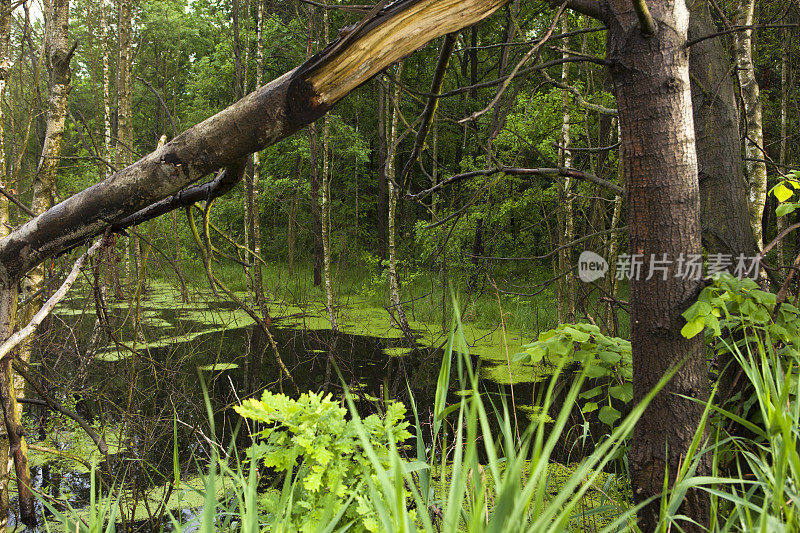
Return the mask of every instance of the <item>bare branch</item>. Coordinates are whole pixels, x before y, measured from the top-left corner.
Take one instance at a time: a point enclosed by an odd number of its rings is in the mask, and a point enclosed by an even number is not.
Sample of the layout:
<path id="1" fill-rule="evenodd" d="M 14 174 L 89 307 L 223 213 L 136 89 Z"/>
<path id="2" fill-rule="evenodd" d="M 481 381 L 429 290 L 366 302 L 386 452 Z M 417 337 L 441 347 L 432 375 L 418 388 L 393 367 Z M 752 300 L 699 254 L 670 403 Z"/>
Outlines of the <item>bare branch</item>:
<path id="1" fill-rule="evenodd" d="M 21 342 L 33 333 L 43 320 L 64 297 L 76 279 L 83 265 L 100 247 L 102 239 L 98 239 L 74 264 L 72 270 L 64 282 L 59 288 L 47 301 L 35 315 L 27 325 L 13 334 L 0 345 L 0 361 L 9 357 L 9 353 Z"/>
<path id="2" fill-rule="evenodd" d="M 550 27 L 540 41 L 535 44 L 515 67 L 503 83 L 495 96 L 488 106 L 483 109 L 472 114 L 460 120 L 459 123 L 471 121 L 476 119 L 493 108 L 499 100 L 511 81 L 517 74 L 521 68 L 541 47 L 551 36 L 556 26 L 558 21 L 566 6 L 567 2 L 564 2 L 556 13 L 552 23 Z"/>
<path id="3" fill-rule="evenodd" d="M 403 169 L 398 181 L 400 185 L 399 190 L 401 196 L 407 184 L 407 178 L 413 165 L 418 159 L 421 153 L 433 120 L 440 96 L 439 95 L 442 87 L 447 66 L 456 42 L 456 34 L 449 34 L 444 37 L 436 67 L 431 84 L 430 95 L 423 110 L 421 123 L 417 133 L 412 151 Z"/>
<path id="4" fill-rule="evenodd" d="M 25 379 L 25 381 L 43 398 L 42 403 L 52 410 L 60 413 L 76 422 L 95 443 L 99 451 L 104 455 L 108 455 L 108 446 L 102 437 L 89 425 L 87 421 L 75 412 L 66 408 L 54 400 L 45 390 L 21 365 L 13 364 L 14 370 Z M 16 400 L 23 403 L 29 403 L 32 401 L 23 397 Z"/>
<path id="5" fill-rule="evenodd" d="M 519 175 L 553 177 L 557 177 L 561 176 L 579 179 L 593 183 L 606 189 L 618 196 L 622 196 L 624 191 L 620 186 L 591 174 L 574 169 L 566 168 L 528 168 L 497 167 L 490 169 L 473 171 L 456 175 L 430 188 L 413 195 L 406 195 L 405 199 L 418 200 L 453 184 L 459 181 L 480 176 L 487 176 L 499 173 L 503 173 L 509 175 Z"/>

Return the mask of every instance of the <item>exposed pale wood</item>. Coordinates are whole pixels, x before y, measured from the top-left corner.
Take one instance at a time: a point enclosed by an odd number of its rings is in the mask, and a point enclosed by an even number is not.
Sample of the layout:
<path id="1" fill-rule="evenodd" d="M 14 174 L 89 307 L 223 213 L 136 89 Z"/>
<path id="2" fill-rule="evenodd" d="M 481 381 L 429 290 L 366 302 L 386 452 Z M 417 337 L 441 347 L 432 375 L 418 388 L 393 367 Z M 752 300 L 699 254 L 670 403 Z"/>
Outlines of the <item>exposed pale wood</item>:
<path id="1" fill-rule="evenodd" d="M 348 35 L 298 68 L 265 85 L 223 111 L 188 130 L 157 150 L 102 182 L 75 195 L 22 226 L 0 242 L 0 279 L 17 279 L 34 266 L 103 232 L 106 228 L 151 205 L 173 195 L 204 176 L 292 134 L 320 116 L 339 99 L 393 62 L 409 54 L 432 39 L 478 22 L 495 11 L 508 0 L 400 0 L 372 17 L 353 35 Z"/>

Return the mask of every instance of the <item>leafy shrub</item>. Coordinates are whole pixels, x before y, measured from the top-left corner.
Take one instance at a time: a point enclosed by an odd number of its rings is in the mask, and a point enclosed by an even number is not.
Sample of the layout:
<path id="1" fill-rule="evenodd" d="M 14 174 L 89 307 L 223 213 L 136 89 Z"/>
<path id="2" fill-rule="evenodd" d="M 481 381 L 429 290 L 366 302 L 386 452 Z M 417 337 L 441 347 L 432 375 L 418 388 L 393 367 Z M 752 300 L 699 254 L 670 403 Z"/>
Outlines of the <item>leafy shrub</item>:
<path id="1" fill-rule="evenodd" d="M 523 346 L 525 352 L 517 353 L 514 360 L 530 363 L 537 363 L 546 359 L 553 363 L 574 361 L 582 367 L 587 378 L 598 380 L 597 385 L 582 392 L 579 398 L 590 401 L 582 403 L 581 410 L 585 415 L 599 409 L 598 417 L 602 422 L 613 428 L 621 416 L 621 412 L 611 404 L 613 399 L 627 404 L 632 398 L 631 374 L 632 374 L 630 341 L 616 337 L 603 335 L 599 327 L 591 324 L 563 324 L 540 334 L 537 341 Z"/>
<path id="2" fill-rule="evenodd" d="M 249 459 L 278 472 L 293 473 L 296 468 L 294 503 L 291 509 L 293 524 L 301 531 L 316 531 L 330 517 L 326 514 L 329 509 L 340 509 L 354 495 L 344 516 L 346 520 L 354 520 L 353 531 L 381 531 L 366 491 L 365 476 L 374 476 L 374 464 L 366 455 L 353 420 L 346 420 L 347 409 L 331 399 L 331 395 L 303 394 L 298 400 L 266 391 L 260 400 L 249 399 L 234 408 L 241 416 L 265 424 L 265 428 L 255 434 L 256 442 L 248 451 Z M 397 402 L 388 402 L 384 416 L 370 415 L 360 421 L 369 438 L 369 442 L 385 469 L 390 467 L 390 447 L 410 437 L 404 404 Z"/>

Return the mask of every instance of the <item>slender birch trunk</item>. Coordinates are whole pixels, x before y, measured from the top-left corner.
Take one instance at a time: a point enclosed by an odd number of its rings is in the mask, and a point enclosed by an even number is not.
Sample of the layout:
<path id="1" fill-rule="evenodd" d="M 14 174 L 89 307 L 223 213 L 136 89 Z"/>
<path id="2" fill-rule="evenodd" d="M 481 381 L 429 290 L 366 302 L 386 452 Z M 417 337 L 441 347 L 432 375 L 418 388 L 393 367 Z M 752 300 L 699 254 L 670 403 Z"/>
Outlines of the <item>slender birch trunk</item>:
<path id="1" fill-rule="evenodd" d="M 762 108 L 760 98 L 760 90 L 755 75 L 752 52 L 752 30 L 733 32 L 735 54 L 745 118 L 745 161 L 746 177 L 749 184 L 750 222 L 759 250 L 763 248 L 763 237 L 762 220 L 766 200 L 767 184 L 767 175 L 766 166 L 764 162 Z M 737 11 L 736 24 L 740 26 L 748 26 L 753 24 L 754 16 L 755 0 L 740 0 Z"/>
<path id="2" fill-rule="evenodd" d="M 100 16 L 100 34 L 102 50 L 103 83 L 103 118 L 104 128 L 102 157 L 113 166 L 113 154 L 111 150 L 111 139 L 112 135 L 111 124 L 111 106 L 110 89 L 111 91 L 109 60 L 108 27 L 105 0 L 100 0 L 99 12 Z M 102 176 L 104 180 L 111 175 L 112 170 L 104 162 L 103 167 L 106 169 Z"/>
<path id="3" fill-rule="evenodd" d="M 574 240 L 574 229 L 572 181 L 569 177 L 565 177 L 559 184 L 558 196 L 560 205 L 558 206 L 559 246 L 564 246 Z M 575 284 L 573 275 L 567 274 L 558 281 L 559 294 L 557 298 L 558 319 L 560 323 L 575 321 Z M 562 116 L 561 143 L 563 147 L 559 152 L 559 165 L 568 168 L 572 166 L 571 154 L 568 150 L 571 141 L 570 134 L 570 99 L 568 90 L 562 90 Z M 558 253 L 559 275 L 572 270 L 571 257 L 571 249 L 563 248 Z M 569 86 L 569 63 L 565 61 L 562 65 L 561 82 Z M 568 31 L 568 17 L 564 16 L 561 19 L 561 29 L 564 34 Z M 563 57 L 568 57 L 570 53 L 564 52 Z"/>
<path id="4" fill-rule="evenodd" d="M 398 134 L 399 107 L 401 94 L 400 86 L 396 84 L 391 108 L 390 131 L 387 137 L 388 148 L 386 162 L 386 171 L 388 190 L 388 246 L 389 266 L 390 304 L 392 313 L 396 318 L 400 328 L 409 340 L 414 339 L 405 314 L 400 295 L 396 255 L 396 225 L 398 202 L 398 193 L 394 184 L 396 170 L 395 165 Z M 395 74 L 398 80 L 402 76 L 402 62 L 398 67 Z"/>
<path id="5" fill-rule="evenodd" d="M 317 161 L 317 139 L 316 124 L 312 122 L 308 127 L 309 143 L 310 188 L 312 223 L 313 255 L 313 285 L 319 287 L 322 283 L 323 252 L 319 189 L 319 167 Z M 314 7 L 309 5 L 309 25 L 307 43 L 307 59 L 311 57 L 314 32 Z"/>
<path id="6" fill-rule="evenodd" d="M 608 235 L 605 248 L 608 250 L 608 263 L 613 268 L 617 263 L 619 252 L 619 248 L 620 234 L 615 232 Z M 618 310 L 613 302 L 610 302 L 607 308 L 606 317 L 606 326 L 608 331 L 614 336 L 619 336 L 618 320 L 617 316 Z M 616 196 L 614 200 L 610 229 L 614 230 L 618 228 L 622 213 L 623 201 L 622 196 Z M 618 286 L 618 282 L 613 271 L 607 274 L 605 278 L 606 287 L 606 291 L 611 297 L 615 297 Z M 618 180 L 620 186 L 625 187 L 625 178 L 623 165 L 620 161 L 618 164 Z M 616 127 L 618 131 L 618 138 L 621 138 L 621 133 L 617 122 Z"/>
<path id="7" fill-rule="evenodd" d="M 330 131 L 329 115 L 325 114 L 323 125 L 323 150 L 321 204 L 321 229 L 323 253 L 326 303 L 332 330 L 338 333 L 338 326 L 334 306 L 331 269 L 330 220 Z M 328 11 L 324 10 L 323 14 L 324 34 L 324 39 L 327 44 L 329 36 L 329 28 Z"/>
<path id="8" fill-rule="evenodd" d="M 385 85 L 379 80 L 377 80 L 377 102 L 378 148 L 377 160 L 378 180 L 377 221 L 378 245 L 378 255 L 381 260 L 387 260 L 387 231 L 388 209 L 387 205 L 388 199 L 387 181 L 386 176 L 387 166 L 387 144 L 386 109 L 387 95 Z"/>
<path id="9" fill-rule="evenodd" d="M 253 172 L 251 177 L 253 204 L 251 211 L 251 230 L 253 241 L 253 249 L 256 259 L 253 263 L 253 275 L 256 292 L 256 303 L 263 316 L 268 316 L 268 311 L 264 287 L 262 268 L 260 261 L 262 248 L 261 243 L 260 211 L 259 204 L 259 184 L 261 164 L 260 152 L 253 153 Z M 256 87 L 260 87 L 262 83 L 263 67 L 263 34 L 264 0 L 258 0 L 257 13 L 257 35 L 256 76 Z"/>
<path id="10" fill-rule="evenodd" d="M 118 53 L 117 76 L 117 134 L 115 160 L 119 168 L 125 168 L 133 162 L 132 94 L 131 84 L 132 80 L 132 0 L 118 0 Z M 126 284 L 130 294 L 134 293 L 135 280 L 138 276 L 139 270 L 139 250 L 137 238 L 126 238 L 124 267 L 127 280 Z M 131 254 L 134 260 L 132 268 L 130 262 Z"/>

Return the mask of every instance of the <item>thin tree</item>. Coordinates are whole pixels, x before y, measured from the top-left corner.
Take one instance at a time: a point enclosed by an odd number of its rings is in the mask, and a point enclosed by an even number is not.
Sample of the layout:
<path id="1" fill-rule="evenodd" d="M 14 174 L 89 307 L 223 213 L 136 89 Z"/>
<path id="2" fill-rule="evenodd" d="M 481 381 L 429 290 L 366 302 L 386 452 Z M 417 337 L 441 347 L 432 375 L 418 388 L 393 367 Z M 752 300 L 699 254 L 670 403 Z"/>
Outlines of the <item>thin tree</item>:
<path id="1" fill-rule="evenodd" d="M 11 23 L 11 0 L 0 0 L 0 10 L 7 15 L 0 17 L 0 102 L 4 101 L 5 93 L 11 71 L 10 43 Z M 9 510 L 9 497 L 8 484 L 12 462 L 9 456 L 9 447 L 5 445 L 0 445 L 0 493 L 0 531 L 5 532 L 8 520 Z M 9 177 L 8 166 L 5 158 L 6 150 L 5 115 L 4 117 L 5 106 L 0 105 L 0 184 L 4 189 L 8 189 Z M 6 237 L 10 233 L 9 200 L 3 195 L 0 199 L 0 238 Z M 9 375 L 4 373 L 3 378 Z"/>
<path id="2" fill-rule="evenodd" d="M 46 58 L 49 72 L 47 126 L 39 163 L 33 185 L 33 195 L 31 210 L 35 215 L 42 214 L 53 205 L 57 171 L 60 164 L 69 95 L 71 88 L 71 75 L 70 62 L 75 49 L 69 47 L 69 0 L 54 0 L 50 3 L 46 35 Z M 21 283 L 20 297 L 29 304 L 19 310 L 19 323 L 26 324 L 31 321 L 41 305 L 41 296 L 37 296 L 42 288 L 44 280 L 44 265 L 40 264 L 28 273 Z M 30 489 L 23 486 L 30 481 L 30 473 L 20 466 L 27 461 L 15 459 L 17 476 L 20 487 L 20 510 L 24 523 L 30 525 L 37 522 Z M 13 396 L 8 403 L 14 410 L 12 425 L 17 426 L 21 424 L 21 405 L 16 403 L 16 398 L 25 396 L 25 383 L 21 376 L 14 374 Z M 34 339 L 28 338 L 18 346 L 17 359 L 26 365 L 30 362 Z M 11 449 L 12 454 L 27 455 L 27 449 L 24 437 L 20 437 L 19 450 Z M 10 423 L 10 415 L 6 410 L 6 424 Z M 24 497 L 31 501 L 22 501 L 24 491 L 28 492 Z M 7 363 L 9 374 L 11 361 Z M 7 409 L 5 397 L 3 407 Z"/>
<path id="3" fill-rule="evenodd" d="M 322 168 L 321 214 L 321 232 L 323 252 L 326 305 L 333 332 L 337 333 L 339 329 L 335 313 L 332 282 L 331 249 L 330 239 L 331 229 L 331 213 L 330 180 L 331 171 L 330 158 L 330 117 L 327 113 L 323 119 Z M 328 43 L 329 33 L 329 26 L 328 11 L 324 9 L 323 16 L 324 40 Z"/>
<path id="4" fill-rule="evenodd" d="M 763 248 L 763 234 L 762 223 L 767 191 L 767 176 L 763 138 L 762 107 L 760 97 L 760 89 L 755 76 L 752 51 L 752 29 L 733 32 L 735 56 L 745 118 L 744 145 L 746 176 L 749 186 L 749 202 L 750 222 L 759 251 Z M 740 0 L 737 8 L 736 25 L 741 26 L 751 26 L 754 22 L 755 0 Z"/>
<path id="5" fill-rule="evenodd" d="M 558 232 L 558 242 L 560 249 L 558 255 L 559 273 L 572 272 L 571 249 L 564 246 L 574 241 L 574 217 L 573 210 L 574 198 L 572 178 L 566 177 L 558 183 L 558 203 L 557 210 Z M 558 295 L 557 300 L 558 322 L 575 322 L 575 283 L 573 275 L 568 274 L 558 280 Z M 570 94 L 568 90 L 562 89 L 562 119 L 559 155 L 559 166 L 565 168 L 572 168 L 572 157 L 569 149 L 571 141 L 571 130 L 570 126 L 571 110 Z M 561 81 L 565 86 L 569 86 L 569 73 L 570 63 L 565 61 L 562 65 Z M 561 16 L 561 28 L 563 34 L 569 31 L 568 16 Z M 561 57 L 567 57 L 571 54 L 565 50 Z"/>
<path id="6" fill-rule="evenodd" d="M 388 269 L 390 306 L 390 314 L 395 320 L 398 326 L 410 342 L 413 341 L 413 334 L 407 320 L 400 295 L 400 286 L 397 268 L 396 245 L 397 237 L 397 217 L 399 194 L 395 179 L 396 171 L 396 156 L 398 145 L 398 134 L 399 108 L 401 95 L 400 85 L 396 83 L 391 103 L 386 108 L 391 117 L 388 121 L 389 130 L 387 136 L 387 143 L 386 172 L 388 191 Z M 395 72 L 396 79 L 401 79 L 404 64 L 400 63 Z"/>

